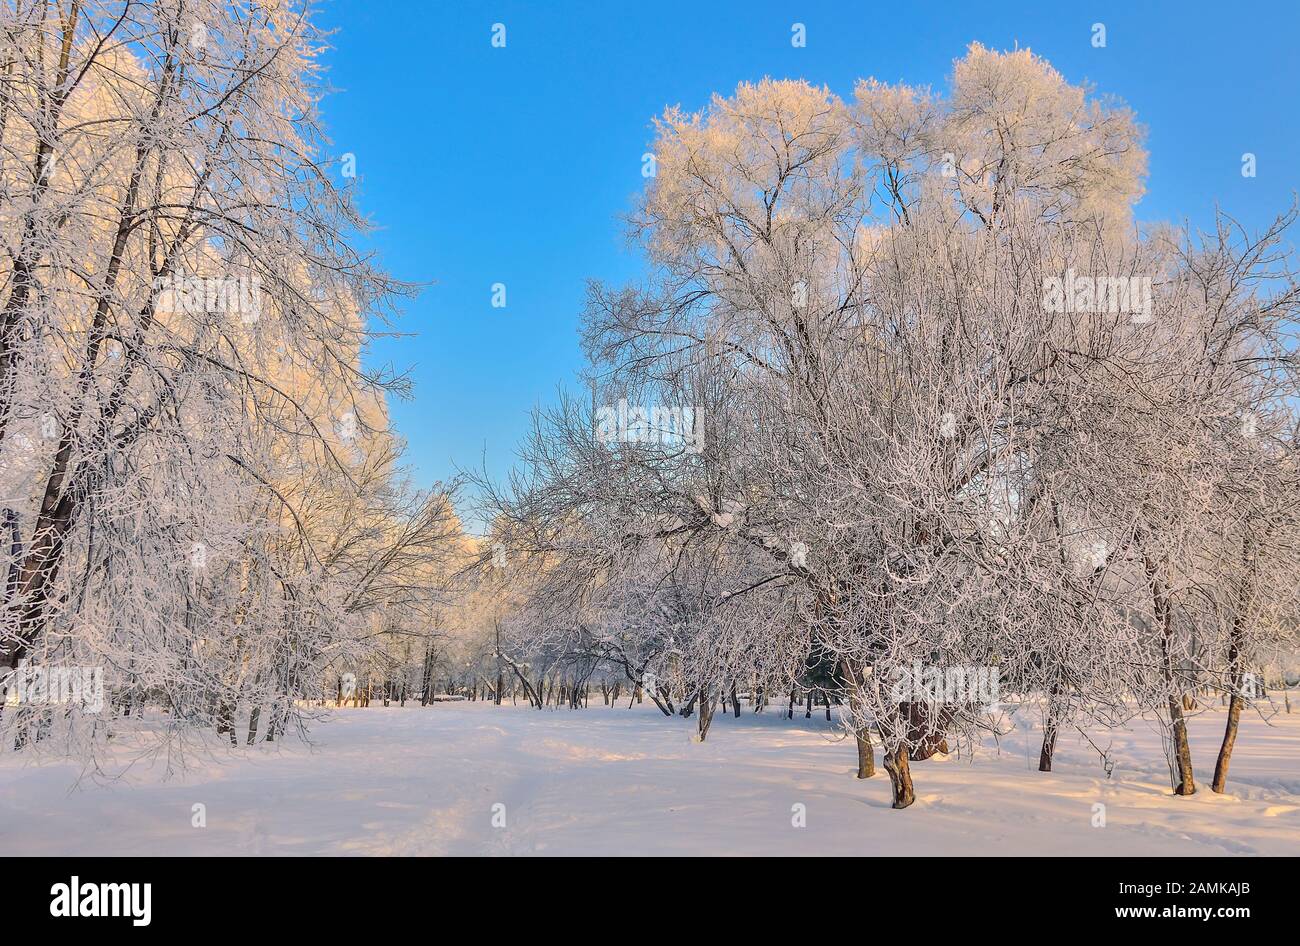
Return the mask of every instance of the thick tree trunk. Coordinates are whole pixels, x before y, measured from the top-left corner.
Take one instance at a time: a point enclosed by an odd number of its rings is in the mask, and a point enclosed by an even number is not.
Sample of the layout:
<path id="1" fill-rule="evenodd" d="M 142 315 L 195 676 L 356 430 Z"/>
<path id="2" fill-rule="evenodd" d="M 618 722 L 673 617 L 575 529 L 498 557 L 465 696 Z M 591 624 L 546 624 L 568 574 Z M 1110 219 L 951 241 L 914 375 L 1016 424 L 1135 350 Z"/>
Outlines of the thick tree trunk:
<path id="1" fill-rule="evenodd" d="M 1216 761 L 1216 767 L 1211 787 L 1215 793 L 1224 793 L 1232 754 L 1239 729 L 1239 722 L 1244 703 L 1243 690 L 1245 684 L 1243 655 L 1240 646 L 1242 631 L 1242 617 L 1239 611 L 1234 621 L 1229 650 L 1230 683 L 1232 690 L 1229 702 L 1228 717 L 1223 738 Z"/>
<path id="2" fill-rule="evenodd" d="M 910 766 L 906 744 L 900 743 L 891 751 L 887 751 L 884 758 L 884 765 L 891 779 L 892 805 L 893 809 L 904 809 L 914 803 L 915 797 L 910 771 Z"/>
<path id="3" fill-rule="evenodd" d="M 949 749 L 946 739 L 946 731 L 950 718 L 950 711 L 943 707 L 935 714 L 931 714 L 926 705 L 914 702 L 900 705 L 900 713 L 907 726 L 907 741 L 911 748 L 909 752 L 911 760 L 918 761 L 927 760 L 937 753 L 948 753 Z"/>
<path id="4" fill-rule="evenodd" d="M 1054 749 L 1057 737 L 1057 728 L 1055 720 L 1049 710 L 1049 717 L 1046 724 L 1040 753 L 1039 772 L 1052 772 Z"/>
<path id="5" fill-rule="evenodd" d="M 1223 739 L 1216 762 L 1216 767 L 1211 787 L 1215 793 L 1224 793 L 1226 789 L 1226 781 L 1238 730 L 1240 717 L 1244 701 L 1239 692 L 1234 692 L 1230 698 L 1227 722 Z"/>
<path id="6" fill-rule="evenodd" d="M 865 717 L 864 702 L 861 695 L 864 678 L 861 668 L 853 661 L 844 658 L 837 666 L 836 673 L 838 680 L 837 685 L 842 693 L 849 699 L 850 719 L 852 720 L 858 756 L 857 779 L 864 779 L 873 777 L 875 773 L 874 752 L 870 736 L 870 724 Z M 830 700 L 828 692 L 827 697 L 828 720 L 830 713 Z"/>
<path id="7" fill-rule="evenodd" d="M 870 737 L 870 728 L 864 725 L 855 729 L 855 738 L 857 747 L 858 761 L 857 779 L 865 779 L 873 777 L 875 773 L 874 752 Z"/>
<path id="8" fill-rule="evenodd" d="M 143 142 L 136 149 L 135 161 L 120 210 L 117 228 L 89 328 L 87 345 L 77 382 L 77 393 L 48 475 L 31 542 L 19 573 L 19 588 L 24 604 L 19 613 L 17 634 L 0 646 L 0 666 L 16 667 L 44 628 L 46 606 L 63 563 L 65 541 L 78 513 L 90 471 L 86 458 L 73 465 L 75 443 L 86 399 L 94 383 L 99 353 L 105 337 L 128 237 L 136 226 L 137 197 L 150 146 Z M 161 91 L 155 98 L 150 117 L 156 121 L 163 103 Z M 3 369 L 6 379 L 9 373 L 7 364 Z M 168 73 L 174 68 L 169 60 Z"/>
<path id="9" fill-rule="evenodd" d="M 1178 795 L 1191 795 L 1195 793 L 1195 786 L 1186 723 L 1180 701 L 1176 698 L 1171 696 L 1168 702 L 1173 738 L 1175 773 L 1174 793 Z"/>

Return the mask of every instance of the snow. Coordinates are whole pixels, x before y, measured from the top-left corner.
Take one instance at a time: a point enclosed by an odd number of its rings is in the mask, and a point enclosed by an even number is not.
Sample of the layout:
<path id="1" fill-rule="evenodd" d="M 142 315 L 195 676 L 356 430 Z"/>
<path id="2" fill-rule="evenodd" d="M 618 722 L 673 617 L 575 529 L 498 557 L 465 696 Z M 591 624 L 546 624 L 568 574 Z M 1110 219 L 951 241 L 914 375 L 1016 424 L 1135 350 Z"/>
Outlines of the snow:
<path id="1" fill-rule="evenodd" d="M 1054 774 L 1037 773 L 1037 732 L 1018 732 L 986 747 L 973 762 L 953 756 L 913 764 L 918 800 L 908 811 L 891 810 L 888 779 L 880 765 L 875 779 L 855 780 L 856 752 L 823 718 L 786 720 L 775 708 L 736 720 L 718 713 L 706 744 L 693 740 L 694 720 L 666 719 L 650 706 L 540 711 L 485 703 L 445 703 L 429 707 L 341 709 L 313 729 L 313 742 L 219 752 L 192 761 L 185 774 L 164 778 L 164 763 L 136 764 L 121 778 L 101 784 L 82 779 L 75 763 L 7 757 L 0 761 L 0 849 L 11 855 L 202 855 L 661 854 L 864 855 L 868 854 L 1293 855 L 1300 853 L 1300 713 L 1243 721 L 1226 797 L 1207 788 L 1225 715 L 1216 707 L 1190 721 L 1199 794 L 1184 799 L 1171 795 L 1157 727 L 1141 722 L 1126 730 L 1090 735 L 1116 759 L 1109 781 L 1091 745 L 1062 733 Z M 195 804 L 206 806 L 206 827 L 192 827 Z M 1106 825 L 1093 828 L 1096 803 L 1105 804 Z M 493 827 L 495 805 L 504 805 L 505 827 Z M 807 827 L 794 827 L 796 805 L 804 806 Z M 124 743 L 115 750 L 125 764 L 131 748 Z"/>

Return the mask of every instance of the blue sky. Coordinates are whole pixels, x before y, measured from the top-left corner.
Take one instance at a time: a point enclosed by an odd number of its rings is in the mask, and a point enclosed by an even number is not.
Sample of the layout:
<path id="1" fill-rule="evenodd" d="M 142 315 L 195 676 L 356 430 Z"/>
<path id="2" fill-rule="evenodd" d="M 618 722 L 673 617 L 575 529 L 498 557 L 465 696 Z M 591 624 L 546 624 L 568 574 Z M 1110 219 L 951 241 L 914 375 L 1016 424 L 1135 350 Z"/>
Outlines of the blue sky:
<path id="1" fill-rule="evenodd" d="M 399 328 L 415 337 L 383 340 L 370 361 L 410 370 L 416 397 L 390 406 L 394 424 L 409 443 L 408 461 L 422 486 L 483 461 L 496 477 L 509 470 L 531 406 L 552 400 L 559 386 L 571 386 L 582 363 L 576 331 L 586 278 L 625 282 L 640 270 L 620 220 L 639 188 L 652 117 L 672 103 L 694 110 L 746 80 L 802 77 L 847 97 L 860 77 L 944 87 L 953 62 L 973 40 L 995 48 L 1030 47 L 1075 82 L 1085 81 L 1126 101 L 1149 130 L 1150 176 L 1138 217 L 1210 223 L 1215 202 L 1254 228 L 1287 207 L 1300 183 L 1300 2 L 1123 2 L 1117 3 L 751 2 L 486 2 L 459 0 L 327 0 L 320 21 L 337 31 L 326 59 L 334 92 L 322 107 L 335 154 L 355 154 L 361 207 L 379 228 L 368 240 L 393 275 L 430 286 L 407 306 Z M 795 49 L 789 40 L 793 22 L 806 24 L 807 46 Z M 1241 176 L 1242 153 L 1257 155 L 1257 177 Z M 506 284 L 507 307 L 491 307 L 492 284 Z M 506 24 L 506 48 L 491 47 L 492 24 Z M 1105 23 L 1107 47 L 1092 47 L 1092 24 Z"/>

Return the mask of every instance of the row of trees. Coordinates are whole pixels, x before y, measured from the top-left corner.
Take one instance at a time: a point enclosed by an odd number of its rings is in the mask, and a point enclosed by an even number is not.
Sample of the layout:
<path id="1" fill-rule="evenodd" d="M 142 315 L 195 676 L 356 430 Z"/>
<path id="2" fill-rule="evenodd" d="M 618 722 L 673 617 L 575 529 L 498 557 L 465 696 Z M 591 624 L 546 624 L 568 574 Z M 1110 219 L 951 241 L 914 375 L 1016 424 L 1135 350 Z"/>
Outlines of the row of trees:
<path id="1" fill-rule="evenodd" d="M 1223 791 L 1240 714 L 1256 709 L 1255 679 L 1294 650 L 1298 609 L 1297 285 L 1283 241 L 1295 209 L 1255 236 L 1221 214 L 1212 233 L 1132 221 L 1146 166 L 1142 131 L 1125 108 L 1101 102 L 1025 49 L 1001 54 L 975 45 L 955 65 L 948 93 L 864 80 L 849 102 L 800 80 L 747 83 L 694 115 L 672 108 L 656 122 L 655 171 L 631 221 L 651 272 L 634 286 L 590 285 L 584 328 L 591 390 L 539 413 L 508 483 L 479 482 L 492 534 L 482 556 L 484 579 L 502 586 L 502 661 L 515 674 L 558 666 L 575 681 L 610 673 L 645 686 L 665 714 L 696 706 L 703 736 L 716 702 L 757 680 L 776 694 L 814 680 L 841 701 L 870 775 L 877 740 L 900 808 L 914 800 L 910 764 L 946 744 L 969 746 L 1004 725 L 1008 706 L 1042 713 L 1041 769 L 1050 770 L 1058 734 L 1148 716 L 1164 722 L 1174 791 L 1195 792 L 1186 715 L 1208 691 L 1231 702 L 1213 789 Z M 991 700 L 962 685 L 995 667 L 998 690 Z"/>
<path id="2" fill-rule="evenodd" d="M 321 696 L 331 672 L 362 666 L 384 635 L 424 633 L 464 542 L 453 506 L 454 484 L 417 492 L 398 466 L 401 445 L 388 430 L 384 396 L 404 393 L 404 379 L 364 368 L 364 348 L 407 288 L 379 271 L 353 241 L 364 228 L 348 192 L 336 185 L 317 122 L 319 35 L 302 5 L 285 0 L 244 5 L 212 0 L 10 0 L 0 12 L 0 502 L 4 520 L 0 661 L 1 747 L 28 744 L 65 723 L 85 749 L 106 732 L 67 702 L 14 700 L 16 673 L 67 666 L 102 667 L 111 705 L 121 712 L 146 703 L 167 711 L 166 735 L 209 729 L 271 739 L 302 722 L 301 702 Z"/>

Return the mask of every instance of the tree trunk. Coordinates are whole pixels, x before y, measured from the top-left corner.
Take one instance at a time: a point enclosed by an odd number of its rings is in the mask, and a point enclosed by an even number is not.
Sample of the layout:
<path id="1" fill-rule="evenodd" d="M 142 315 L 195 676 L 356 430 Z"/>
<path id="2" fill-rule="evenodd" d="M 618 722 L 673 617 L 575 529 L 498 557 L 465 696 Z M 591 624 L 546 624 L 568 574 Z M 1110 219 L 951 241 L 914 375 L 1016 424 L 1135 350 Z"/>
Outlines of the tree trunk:
<path id="1" fill-rule="evenodd" d="M 1217 758 L 1215 771 L 1211 787 L 1215 793 L 1224 793 L 1232 754 L 1239 729 L 1239 722 L 1244 703 L 1244 689 L 1245 681 L 1243 656 L 1240 646 L 1242 634 L 1242 617 L 1240 609 L 1234 619 L 1232 634 L 1229 649 L 1230 684 L 1232 688 L 1228 710 L 1228 717 L 1223 738 Z"/>
<path id="2" fill-rule="evenodd" d="M 950 718 L 950 710 L 941 707 L 937 713 L 932 716 L 926 705 L 914 702 L 900 705 L 900 713 L 906 724 L 907 742 L 911 747 L 909 753 L 911 760 L 920 761 L 927 760 L 937 753 L 948 753 L 949 749 L 946 739 L 946 731 Z"/>
<path id="3" fill-rule="evenodd" d="M 1044 735 L 1040 751 L 1039 772 L 1051 772 L 1061 713 L 1061 708 L 1059 704 L 1062 682 L 1061 677 L 1061 667 L 1057 665 L 1052 685 L 1048 697 L 1047 717 L 1044 726 Z"/>
<path id="4" fill-rule="evenodd" d="M 234 724 L 234 716 L 235 708 L 233 704 L 227 703 L 223 703 L 218 723 L 217 730 L 218 734 L 228 734 L 231 747 L 237 747 L 238 742 Z"/>
<path id="5" fill-rule="evenodd" d="M 892 805 L 893 809 L 904 809 L 914 803 L 915 799 L 906 744 L 900 742 L 892 751 L 885 752 L 884 765 L 891 779 Z"/>
<path id="6" fill-rule="evenodd" d="M 494 621 L 495 629 L 495 644 L 497 671 L 496 688 L 494 698 L 494 704 L 500 706 L 502 701 L 504 682 L 504 669 L 502 664 L 500 630 L 500 620 Z"/>
<path id="7" fill-rule="evenodd" d="M 1234 692 L 1230 698 L 1227 722 L 1223 739 L 1216 762 L 1216 766 L 1211 787 L 1215 793 L 1224 793 L 1232 754 L 1238 731 L 1240 717 L 1243 705 L 1243 699 L 1239 692 Z"/>
<path id="8" fill-rule="evenodd" d="M 252 708 L 250 714 L 248 731 L 246 744 L 250 746 L 255 743 L 260 716 L 261 710 L 260 705 Z"/>
<path id="9" fill-rule="evenodd" d="M 1224 793 L 1232 754 L 1239 729 L 1239 722 L 1245 699 L 1245 657 L 1244 653 L 1245 613 L 1251 599 L 1254 562 L 1254 548 L 1248 530 L 1243 540 L 1242 557 L 1245 570 L 1239 591 L 1229 642 L 1229 664 L 1230 684 L 1232 689 L 1224 735 L 1216 761 L 1216 767 L 1211 787 L 1215 793 Z"/>
<path id="10" fill-rule="evenodd" d="M 19 593 L 24 603 L 18 614 L 17 633 L 0 644 L 0 666 L 16 667 L 44 628 L 46 608 L 63 562 L 65 541 L 77 517 L 91 470 L 85 457 L 73 465 L 75 442 L 88 393 L 96 382 L 96 366 L 109 321 L 128 238 L 137 224 L 137 199 L 146 162 L 152 148 L 143 140 L 136 148 L 135 160 L 120 209 L 116 232 L 88 330 L 88 340 L 76 387 L 77 393 L 46 482 L 31 541 L 19 572 Z M 155 98 L 150 117 L 156 119 L 164 103 L 161 91 Z M 7 384 L 10 365 L 6 363 L 3 368 Z M 231 735 L 237 744 L 232 726 Z"/>
<path id="11" fill-rule="evenodd" d="M 272 703 L 270 717 L 268 724 L 265 742 L 273 742 L 278 734 L 282 732 L 285 725 L 288 709 L 287 705 L 283 711 L 279 708 L 280 700 Z M 285 697 L 284 701 L 286 705 L 289 701 Z"/>
<path id="12" fill-rule="evenodd" d="M 1186 723 L 1180 701 L 1172 695 L 1169 699 L 1169 709 L 1174 743 L 1176 778 L 1174 793 L 1178 795 L 1191 795 L 1195 793 L 1195 786 Z"/>
<path id="13" fill-rule="evenodd" d="M 701 689 L 699 696 L 699 718 L 698 723 L 700 742 L 705 741 L 714 713 L 712 700 L 707 690 Z"/>
<path id="14" fill-rule="evenodd" d="M 1052 768 L 1055 743 L 1057 738 L 1057 728 L 1055 720 L 1050 710 L 1040 751 L 1039 772 L 1051 772 Z"/>
<path id="15" fill-rule="evenodd" d="M 700 693 L 696 691 L 691 697 L 687 703 L 680 708 L 680 714 L 682 718 L 689 718 L 694 711 L 695 706 L 700 697 Z"/>
<path id="16" fill-rule="evenodd" d="M 1171 777 L 1174 793 L 1178 795 L 1191 795 L 1196 793 L 1186 723 L 1183 713 L 1181 694 L 1176 692 L 1177 680 L 1173 665 L 1172 647 L 1173 629 L 1172 607 L 1169 600 L 1167 587 L 1154 561 L 1147 556 L 1144 561 L 1153 596 L 1154 616 L 1159 629 L 1162 661 L 1162 671 L 1168 692 L 1167 702 L 1174 756 L 1171 767 Z"/>
<path id="17" fill-rule="evenodd" d="M 875 773 L 874 758 L 874 752 L 870 737 L 870 728 L 865 725 L 855 729 L 855 735 L 858 757 L 858 764 L 857 779 L 865 779 L 873 777 Z"/>

